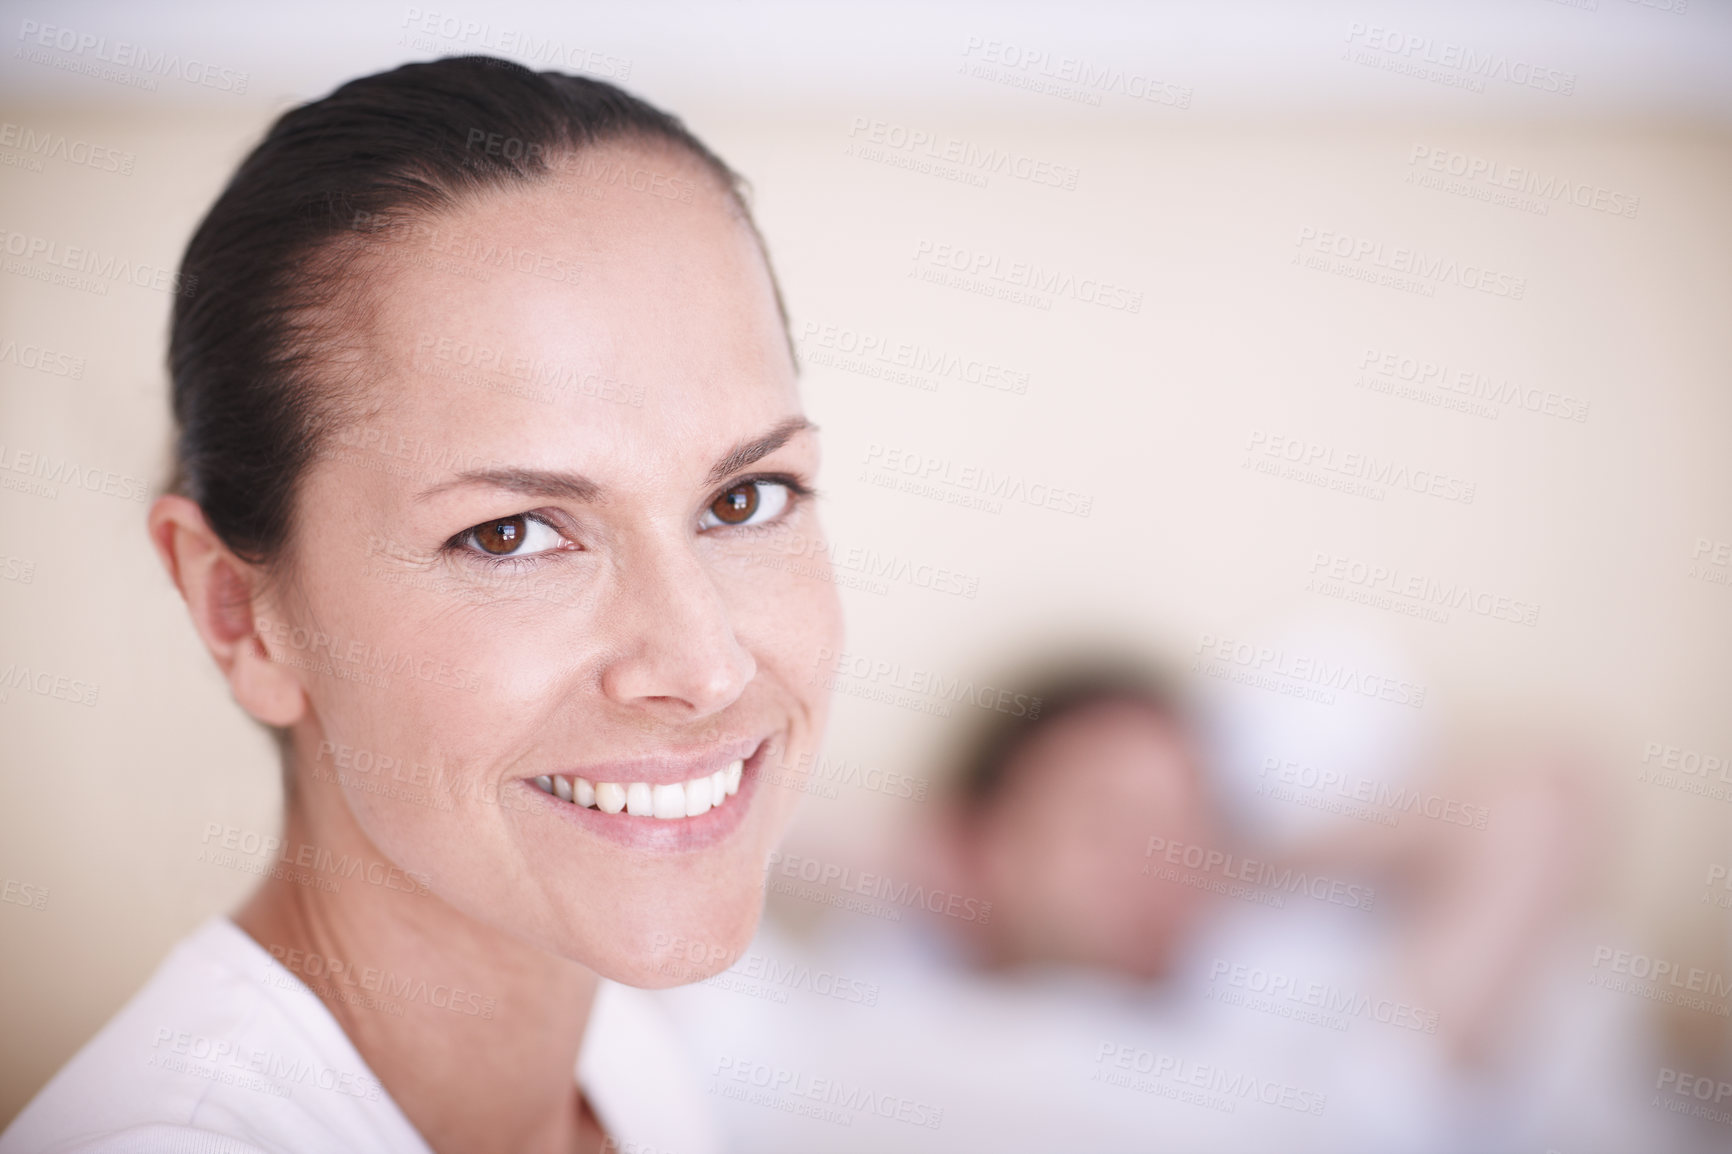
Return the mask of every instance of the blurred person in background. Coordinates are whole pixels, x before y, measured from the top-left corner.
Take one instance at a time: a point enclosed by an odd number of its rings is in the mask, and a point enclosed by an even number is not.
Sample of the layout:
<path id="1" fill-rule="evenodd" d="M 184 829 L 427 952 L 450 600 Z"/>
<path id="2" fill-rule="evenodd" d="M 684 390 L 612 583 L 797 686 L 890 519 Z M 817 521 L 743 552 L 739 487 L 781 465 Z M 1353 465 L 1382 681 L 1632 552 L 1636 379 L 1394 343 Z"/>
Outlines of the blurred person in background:
<path id="1" fill-rule="evenodd" d="M 1630 1110 L 1653 1044 L 1626 1004 L 1588 997 L 1579 979 L 1560 978 L 1599 816 L 1567 760 L 1554 753 L 1507 753 L 1474 775 L 1430 773 L 1372 797 L 1415 799 L 1394 823 L 1331 822 L 1301 839 L 1258 838 L 1236 804 L 1199 709 L 1135 662 L 1098 659 L 1047 677 L 1035 719 L 996 714 L 961 756 L 947 794 L 886 869 L 936 895 L 965 895 L 985 916 L 932 916 L 902 921 L 836 916 L 814 944 L 765 929 L 756 952 L 868 982 L 877 996 L 869 1009 L 838 1002 L 790 1014 L 714 985 L 670 992 L 699 1056 L 728 1077 L 742 1037 L 767 1076 L 808 1070 L 874 1089 L 915 1087 L 946 1120 L 938 1131 L 897 1136 L 906 1148 L 953 1149 L 960 1136 L 1008 1151 L 1058 1148 L 1378 1151 L 1615 1150 L 1651 1147 L 1653 1118 Z M 751 1149 L 871 1149 L 872 1139 L 770 1110 L 735 1108 L 736 1139 Z M 936 900 L 911 910 L 957 908 Z"/>
<path id="2" fill-rule="evenodd" d="M 1084 670 L 1051 683 L 1035 721 L 997 714 L 958 779 L 934 844 L 936 863 L 957 889 L 988 896 L 996 914 L 989 922 L 960 923 L 971 959 L 982 967 L 1077 965 L 1156 981 L 1170 975 L 1223 897 L 1269 888 L 1373 913 L 1380 893 L 1391 896 L 1408 945 L 1394 980 L 1409 988 L 1416 1003 L 1437 1009 L 1439 1034 L 1462 1063 L 1484 1059 L 1510 1000 L 1523 986 L 1543 942 L 1558 928 L 1586 860 L 1587 801 L 1566 766 L 1540 762 L 1506 765 L 1490 804 L 1456 803 L 1444 820 L 1333 831 L 1285 850 L 1250 844 L 1222 803 L 1207 771 L 1205 742 L 1175 690 L 1128 665 Z"/>

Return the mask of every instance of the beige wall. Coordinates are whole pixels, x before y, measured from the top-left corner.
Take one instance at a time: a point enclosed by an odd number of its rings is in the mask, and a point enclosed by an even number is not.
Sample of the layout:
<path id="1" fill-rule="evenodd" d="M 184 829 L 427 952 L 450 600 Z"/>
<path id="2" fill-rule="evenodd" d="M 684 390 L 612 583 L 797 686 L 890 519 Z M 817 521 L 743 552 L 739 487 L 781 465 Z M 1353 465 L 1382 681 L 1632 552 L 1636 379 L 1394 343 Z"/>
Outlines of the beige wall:
<path id="1" fill-rule="evenodd" d="M 1635 781 L 1645 742 L 1732 753 L 1732 567 L 1693 561 L 1698 540 L 1732 542 L 1732 215 L 1732 132 L 1702 123 L 1382 115 L 1224 118 L 1151 106 L 1059 115 L 1034 96 L 995 115 L 937 105 L 896 122 L 1076 170 L 1070 191 L 996 174 L 981 188 L 853 155 L 858 107 L 804 108 L 799 118 L 684 108 L 697 131 L 750 177 L 807 362 L 807 402 L 825 432 L 828 524 L 838 544 L 958 571 L 978 592 L 956 597 L 903 580 L 845 592 L 852 652 L 924 669 L 988 677 L 1034 643 L 1081 632 L 1134 640 L 1182 665 L 1204 633 L 1265 643 L 1301 621 L 1373 635 L 1401 653 L 1428 690 L 1422 718 L 1435 731 L 1540 723 L 1589 747 L 1617 809 L 1608 896 L 1636 939 L 1708 959 L 1725 946 L 1727 913 L 1698 905 L 1706 865 L 1726 859 L 1732 805 Z M 155 487 L 165 463 L 164 293 L 116 282 L 102 295 L 44 283 L 8 267 L 0 278 L 0 339 L 78 357 L 76 380 L 0 357 L 0 466 L 28 451 L 119 475 L 113 493 L 0 491 L 0 664 L 99 686 L 93 706 L 11 687 L 0 705 L 0 869 L 14 898 L 48 892 L 44 908 L 0 903 L 0 1119 L 8 1118 L 140 983 L 175 938 L 247 892 L 250 876 L 198 860 L 208 823 L 272 831 L 280 799 L 270 745 L 229 700 L 148 546 L 133 486 Z M 40 172 L 0 167 L 0 228 L 172 269 L 194 222 L 271 112 L 265 100 L 222 108 L 13 102 L 4 120 L 134 154 L 130 175 L 48 160 Z M 1442 624 L 1306 591 L 1317 550 L 1470 585 L 1540 606 L 1531 628 L 1457 610 Z M 1471 504 L 1393 488 L 1375 501 L 1243 468 L 1255 434 L 1279 435 L 1445 474 L 1476 486 Z M 1586 404 L 1580 422 L 1500 404 L 1494 420 L 1356 386 L 1367 348 L 1432 359 Z M 1553 201 L 1543 215 L 1416 185 L 1415 146 L 1465 153 L 1640 199 L 1633 218 Z M 1011 501 L 997 513 L 880 487 L 861 479 L 873 446 L 942 458 L 1088 496 L 1087 517 Z M 1423 296 L 1296 264 L 1307 228 L 1494 268 L 1523 284 L 1519 301 L 1441 282 Z M 1135 315 L 1059 296 L 1041 309 L 911 277 L 924 244 L 958 246 L 1142 293 Z M 1027 376 L 1022 395 L 943 375 L 930 392 L 825 365 L 808 324 L 913 343 Z M 834 755 L 931 775 L 952 721 L 843 695 L 827 748 Z M 867 856 L 918 809 L 902 801 L 847 790 L 809 803 L 795 841 Z"/>

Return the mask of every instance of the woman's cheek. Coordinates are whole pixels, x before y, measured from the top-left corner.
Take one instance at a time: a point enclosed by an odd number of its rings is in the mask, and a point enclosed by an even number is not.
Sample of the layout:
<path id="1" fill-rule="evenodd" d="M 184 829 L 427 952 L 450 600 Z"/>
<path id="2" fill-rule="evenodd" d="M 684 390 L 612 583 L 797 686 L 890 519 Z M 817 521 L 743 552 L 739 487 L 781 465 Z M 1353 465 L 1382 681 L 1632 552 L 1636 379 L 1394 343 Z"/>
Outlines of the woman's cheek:
<path id="1" fill-rule="evenodd" d="M 779 584 L 768 602 L 766 636 L 770 652 L 760 655 L 761 675 L 770 671 L 793 697 L 801 702 L 815 727 L 821 724 L 827 713 L 829 694 L 820 676 L 826 655 L 841 651 L 843 635 L 843 618 L 839 594 L 832 582 L 809 577 Z"/>
<path id="2" fill-rule="evenodd" d="M 786 620 L 799 639 L 795 643 L 809 655 L 821 648 L 833 647 L 841 641 L 843 619 L 839 589 L 834 577 L 834 570 L 827 551 L 821 548 L 808 548 L 798 557 L 784 559 L 793 563 L 766 570 L 780 575 L 783 579 L 777 582 L 776 596 L 801 605 L 800 613 L 786 615 Z M 824 541 L 824 533 L 815 516 L 808 516 L 803 531 L 805 538 L 814 541 Z"/>

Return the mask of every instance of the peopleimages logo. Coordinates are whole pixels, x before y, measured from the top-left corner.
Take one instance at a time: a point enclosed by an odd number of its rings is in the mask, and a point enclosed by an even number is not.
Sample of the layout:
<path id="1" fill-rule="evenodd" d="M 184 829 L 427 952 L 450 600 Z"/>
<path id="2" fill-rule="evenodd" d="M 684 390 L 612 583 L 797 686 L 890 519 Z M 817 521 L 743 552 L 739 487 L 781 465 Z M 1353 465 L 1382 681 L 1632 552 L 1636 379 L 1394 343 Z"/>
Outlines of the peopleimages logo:
<path id="1" fill-rule="evenodd" d="M 1161 79 L 1151 71 L 1124 69 L 993 38 L 969 36 L 963 49 L 963 74 L 1099 107 L 1103 93 L 1183 109 L 1189 108 L 1194 91 L 1190 87 Z"/>
<path id="2" fill-rule="evenodd" d="M 180 1073 L 289 1098 L 297 1087 L 310 1087 L 376 1102 L 383 1098 L 383 1085 L 369 1074 L 338 1069 L 294 1055 L 247 1045 L 234 1039 L 216 1038 L 165 1026 L 157 1027 L 146 1064 Z"/>
<path id="3" fill-rule="evenodd" d="M 1732 1083 L 1704 1075 L 1695 1075 L 1669 1067 L 1660 1067 L 1655 1086 L 1657 1094 L 1651 1105 L 1673 1112 L 1725 1124 L 1732 1123 Z"/>
<path id="4" fill-rule="evenodd" d="M 281 837 L 215 822 L 206 822 L 201 843 L 207 851 L 262 858 L 281 865 L 309 870 L 337 880 L 361 880 L 383 889 L 413 895 L 426 895 L 429 891 L 431 877 L 379 861 L 345 853 L 335 853 L 326 847 L 304 842 L 291 845 Z"/>
<path id="5" fill-rule="evenodd" d="M 50 375 L 76 379 L 83 379 L 86 361 L 84 357 L 58 351 L 33 343 L 21 343 L 14 339 L 0 337 L 0 364 L 10 364 Z"/>
<path id="6" fill-rule="evenodd" d="M 784 994 L 788 991 L 803 992 L 819 997 L 869 1007 L 876 1006 L 880 993 L 878 983 L 841 975 L 826 969 L 814 969 L 803 962 L 785 963 L 762 953 L 749 953 L 741 957 L 729 970 L 706 980 L 713 985 L 722 984 L 719 980 L 729 975 L 759 983 Z"/>
<path id="7" fill-rule="evenodd" d="M 962 138 L 866 116 L 854 116 L 848 134 L 855 143 L 848 154 L 900 166 L 895 161 L 904 157 L 912 161 L 930 161 L 956 166 L 962 171 L 983 181 L 991 174 L 1074 191 L 1080 174 L 1076 167 L 1057 163 L 1000 147 L 988 147 Z"/>
<path id="8" fill-rule="evenodd" d="M 1416 708 L 1424 707 L 1426 686 L 1361 669 L 1345 661 L 1336 661 L 1202 632 L 1194 651 L 1193 672 L 1330 704 L 1334 703 L 1334 690 Z"/>
<path id="9" fill-rule="evenodd" d="M 802 324 L 799 339 L 802 360 L 869 376 L 881 376 L 934 392 L 939 378 L 948 378 L 1018 395 L 1027 393 L 1031 374 L 977 358 L 970 358 L 917 342 L 899 340 L 838 325 L 810 321 Z M 886 370 L 902 370 L 912 375 L 904 381 Z"/>
<path id="10" fill-rule="evenodd" d="M 1096 1056 L 1096 1067 L 1091 1080 L 1233 1113 L 1239 1101 L 1250 1100 L 1304 1114 L 1322 1115 L 1328 1095 L 1306 1088 L 1175 1055 L 1158 1053 L 1134 1045 L 1102 1042 Z"/>
<path id="11" fill-rule="evenodd" d="M 249 74 L 143 45 L 70 28 L 23 19 L 17 37 L 24 46 L 15 54 L 51 66 L 113 79 L 102 74 L 101 65 L 144 73 L 145 88 L 155 90 L 154 78 L 175 77 L 187 83 L 239 95 L 247 93 Z M 63 55 L 59 58 L 49 57 L 42 49 L 51 49 Z"/>
<path id="12" fill-rule="evenodd" d="M 1704 751 L 1672 744 L 1662 740 L 1650 740 L 1645 743 L 1637 776 L 1637 781 L 1720 800 L 1732 801 L 1732 754 Z"/>
<path id="13" fill-rule="evenodd" d="M 1477 491 L 1476 483 L 1435 470 L 1417 468 L 1366 452 L 1342 450 L 1322 442 L 1261 429 L 1251 430 L 1245 448 L 1247 464 L 1264 466 L 1257 471 L 1280 475 L 1280 463 L 1297 468 L 1297 480 L 1309 475 L 1338 483 L 1330 487 L 1382 497 L 1376 485 L 1405 490 L 1448 501 L 1472 504 Z"/>
<path id="14" fill-rule="evenodd" d="M 776 555 L 756 558 L 755 563 L 806 576 L 820 575 L 824 564 L 858 577 L 859 581 L 838 582 L 876 592 L 885 590 L 891 582 L 972 599 L 978 595 L 979 577 L 929 562 L 912 560 L 896 554 L 886 554 L 868 546 L 848 544 L 815 535 L 811 537 L 779 526 L 771 526 L 748 536 L 766 543 Z"/>
<path id="15" fill-rule="evenodd" d="M 1356 21 L 1349 24 L 1346 39 L 1348 43 L 1412 63 L 1430 65 L 1450 70 L 1477 81 L 1496 80 L 1560 95 L 1572 95 L 1575 89 L 1576 75 L 1572 72 L 1542 66 L 1528 60 L 1493 51 L 1483 51 L 1457 43 Z"/>
<path id="16" fill-rule="evenodd" d="M 1338 585 L 1361 591 L 1370 599 L 1367 603 L 1380 604 L 1393 597 L 1410 603 L 1414 616 L 1426 616 L 1420 609 L 1437 611 L 1461 609 L 1484 618 L 1531 626 L 1537 624 L 1538 605 L 1460 581 L 1445 581 L 1423 574 L 1406 571 L 1395 565 L 1376 564 L 1352 557 L 1314 549 L 1309 574 L 1312 579 L 1307 587 L 1331 595 L 1339 595 Z"/>
<path id="17" fill-rule="evenodd" d="M 1408 163 L 1438 175 L 1456 178 L 1468 186 L 1485 186 L 1486 191 L 1508 192 L 1531 197 L 1543 216 L 1551 203 L 1561 202 L 1615 216 L 1634 218 L 1639 210 L 1640 198 L 1587 182 L 1575 181 L 1552 174 L 1542 175 L 1531 167 L 1515 165 L 1442 147 L 1414 144 L 1409 152 Z M 1425 175 L 1415 170 L 1408 173 L 1410 182 L 1415 175 Z"/>
<path id="18" fill-rule="evenodd" d="M 0 901 L 40 911 L 45 909 L 50 896 L 50 891 L 44 887 L 15 879 L 7 878 L 0 888 Z"/>
<path id="19" fill-rule="evenodd" d="M 1661 958 L 1604 945 L 1595 946 L 1589 984 L 1601 988 L 1723 1017 L 1732 1016 L 1732 978 L 1722 973 L 1684 964 L 1674 959 Z"/>
<path id="20" fill-rule="evenodd" d="M 14 661 L 0 667 L 0 705 L 8 701 L 13 691 L 20 691 L 91 707 L 98 703 L 100 685 L 50 671 L 32 668 Z"/>
<path id="21" fill-rule="evenodd" d="M 802 787 L 807 792 L 826 790 L 825 796 L 835 798 L 839 786 L 844 786 L 916 802 L 926 802 L 930 788 L 929 780 L 844 757 L 820 756 L 808 751 L 799 754 L 792 766 L 785 765 L 769 774 L 770 780 L 786 785 Z"/>
<path id="22" fill-rule="evenodd" d="M 305 667 L 310 657 L 294 658 L 301 654 L 310 655 L 313 669 L 347 679 L 371 678 L 370 683 L 387 686 L 389 675 L 401 675 L 452 688 L 478 693 L 481 681 L 475 671 L 424 655 L 385 648 L 358 638 L 345 638 L 282 621 L 258 618 L 258 636 L 276 647 L 269 654 L 272 660 Z"/>
<path id="23" fill-rule="evenodd" d="M 1202 875 L 1214 874 L 1226 880 L 1287 894 L 1303 894 L 1318 900 L 1366 911 L 1373 909 L 1376 896 L 1374 888 L 1307 872 L 1290 866 L 1277 867 L 1273 864 L 1212 847 L 1182 842 L 1151 834 L 1145 849 L 1144 875 L 1159 876 L 1153 866 L 1157 860 Z M 1169 880 L 1187 880 L 1172 876 Z"/>
<path id="24" fill-rule="evenodd" d="M 1404 785 L 1396 787 L 1385 781 L 1370 779 L 1285 758 L 1269 756 L 1264 759 L 1259 774 L 1258 794 L 1306 803 L 1305 794 L 1320 802 L 1325 797 L 1349 804 L 1356 803 L 1370 811 L 1378 811 L 1379 824 L 1396 825 L 1400 814 L 1413 814 L 1482 831 L 1487 828 L 1490 809 Z M 1324 804 L 1313 804 L 1313 808 L 1332 808 Z"/>
<path id="25" fill-rule="evenodd" d="M 1432 282 L 1452 285 L 1515 301 L 1523 300 L 1525 294 L 1526 278 L 1441 256 L 1431 255 L 1403 245 L 1386 245 L 1382 241 L 1334 230 L 1302 225 L 1295 243 L 1301 251 L 1338 258 L 1414 279 L 1423 286 Z"/>
<path id="26" fill-rule="evenodd" d="M 524 388 L 509 390 L 521 395 L 553 400 L 562 395 L 588 398 L 644 407 L 644 389 L 580 366 L 548 361 L 516 350 L 424 331 L 418 334 L 414 349 L 414 359 L 439 375 L 465 383 L 487 386 L 504 381 L 521 382 Z"/>
<path id="27" fill-rule="evenodd" d="M 1413 385 L 1415 397 L 1434 396 L 1442 398 L 1444 406 L 1495 419 L 1500 411 L 1497 406 L 1577 422 L 1586 421 L 1590 402 L 1566 394 L 1524 386 L 1486 372 L 1467 368 L 1455 369 L 1443 360 L 1366 347 L 1358 364 L 1362 374 L 1356 384 L 1386 393 Z"/>
<path id="28" fill-rule="evenodd" d="M 899 882 L 885 875 L 867 871 L 859 871 L 839 863 L 772 851 L 767 862 L 766 872 L 820 887 L 832 886 L 840 892 L 857 895 L 903 908 L 920 908 L 932 913 L 985 924 L 989 921 L 992 903 L 958 893 L 935 888 L 928 888 L 905 880 Z"/>
<path id="29" fill-rule="evenodd" d="M 973 678 L 948 674 L 860 653 L 852 653 L 820 647 L 815 658 L 815 671 L 825 679 L 851 678 L 879 687 L 904 690 L 958 704 L 967 703 L 985 709 L 1033 720 L 1038 717 L 1042 703 L 1039 697 L 988 684 L 977 684 Z"/>
<path id="30" fill-rule="evenodd" d="M 133 153 L 75 138 L 50 130 L 42 130 L 8 121 L 0 122 L 0 148 L 14 149 L 37 163 L 32 170 L 41 171 L 40 160 L 55 159 L 71 165 L 130 176 L 137 157 Z"/>
<path id="31" fill-rule="evenodd" d="M 1216 997 L 1227 1004 L 1245 1004 L 1254 1009 L 1274 1009 L 1278 1014 L 1287 1005 L 1317 1010 L 1318 1025 L 1345 1029 L 1347 1019 L 1357 1018 L 1412 1031 L 1436 1034 L 1439 1022 L 1438 1012 L 1360 990 L 1216 958 L 1211 966 L 1210 983 L 1264 999 L 1255 1003 L 1239 999 Z"/>
<path id="32" fill-rule="evenodd" d="M 487 54 L 516 59 L 535 68 L 585 72 L 622 83 L 629 80 L 633 66 L 632 60 L 522 28 L 501 26 L 448 11 L 408 6 L 401 22 L 402 34 L 399 42 L 408 47 L 445 54 Z"/>
<path id="33" fill-rule="evenodd" d="M 1060 297 L 1116 311 L 1139 313 L 1144 299 L 1143 292 L 1025 260 L 1009 260 L 997 254 L 965 246 L 943 243 L 923 238 L 916 241 L 913 272 L 934 274 L 923 279 L 956 287 L 977 286 L 987 294 L 1020 301 L 1025 297 L 1050 303 L 1050 298 Z M 952 275 L 961 280 L 947 280 Z"/>
<path id="34" fill-rule="evenodd" d="M 270 955 L 287 969 L 304 978 L 334 989 L 345 987 L 390 999 L 417 1003 L 456 1014 L 490 1020 L 495 1016 L 498 999 L 444 983 L 430 983 L 421 977 L 399 974 L 389 969 L 273 944 L 269 948 Z"/>
<path id="35" fill-rule="evenodd" d="M 29 479 L 21 481 L 9 476 L 0 476 L 0 488 L 29 492 L 52 499 L 58 499 L 58 486 L 62 485 L 131 501 L 143 502 L 148 491 L 148 484 L 143 480 L 109 470 L 84 466 L 65 458 L 57 458 L 47 453 L 8 447 L 0 442 L 0 474 L 17 473 Z"/>
<path id="36" fill-rule="evenodd" d="M 936 1130 L 942 1126 L 943 1107 L 836 1078 L 817 1076 L 808 1071 L 796 1071 L 760 1062 L 744 1056 L 720 1056 L 712 1075 L 716 1083 L 710 1092 L 850 1126 L 854 1112 Z M 754 1089 L 766 1096 L 760 1098 L 748 1092 Z"/>
<path id="37" fill-rule="evenodd" d="M 862 460 L 866 467 L 891 476 L 899 475 L 923 484 L 977 495 L 984 499 L 1023 503 L 1040 508 L 1087 517 L 1092 509 L 1092 495 L 1043 480 L 1031 480 L 1019 474 L 999 471 L 947 457 L 872 441 Z"/>
<path id="38" fill-rule="evenodd" d="M 0 251 L 7 256 L 73 274 L 95 278 L 93 282 L 70 285 L 87 291 L 92 288 L 106 296 L 106 282 L 125 282 L 136 287 L 174 294 L 192 295 L 196 287 L 196 277 L 183 278 L 174 269 L 133 260 L 83 246 L 65 245 L 56 240 L 0 227 Z M 29 276 L 27 266 L 8 261 L 6 271 Z"/>

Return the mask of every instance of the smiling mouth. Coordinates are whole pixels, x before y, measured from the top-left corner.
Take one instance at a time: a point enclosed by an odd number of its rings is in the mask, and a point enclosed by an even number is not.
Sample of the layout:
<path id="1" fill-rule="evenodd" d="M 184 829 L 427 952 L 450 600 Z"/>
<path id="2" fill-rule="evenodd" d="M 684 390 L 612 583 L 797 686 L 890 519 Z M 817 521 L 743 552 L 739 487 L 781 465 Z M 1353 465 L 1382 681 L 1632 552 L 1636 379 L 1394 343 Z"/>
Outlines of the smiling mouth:
<path id="1" fill-rule="evenodd" d="M 585 778 L 562 775 L 544 775 L 531 779 L 536 788 L 565 802 L 611 815 L 623 813 L 631 817 L 671 820 L 700 816 L 721 805 L 738 792 L 743 776 L 744 760 L 737 759 L 710 774 L 673 783 L 623 782 L 593 782 Z"/>

